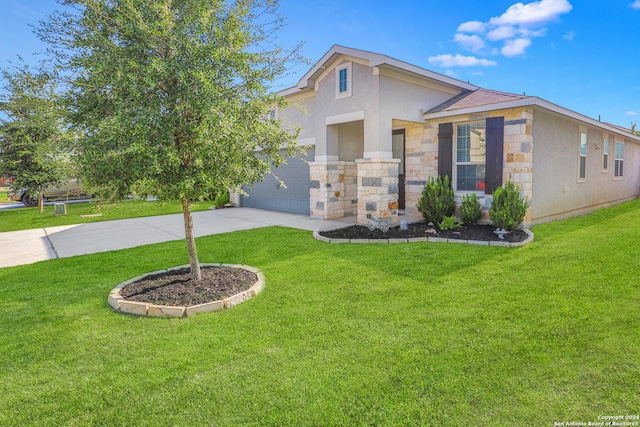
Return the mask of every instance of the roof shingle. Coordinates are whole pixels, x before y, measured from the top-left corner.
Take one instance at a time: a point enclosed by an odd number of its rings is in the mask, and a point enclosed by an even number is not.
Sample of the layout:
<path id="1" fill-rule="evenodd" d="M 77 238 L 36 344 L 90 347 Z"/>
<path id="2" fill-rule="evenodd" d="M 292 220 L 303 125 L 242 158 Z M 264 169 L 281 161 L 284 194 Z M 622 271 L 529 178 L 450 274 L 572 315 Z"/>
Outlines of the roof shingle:
<path id="1" fill-rule="evenodd" d="M 447 111 L 451 111 L 466 108 L 470 108 L 487 105 L 517 100 L 527 98 L 527 96 L 479 88 L 473 91 L 464 92 L 448 101 L 435 107 L 427 112 L 428 113 Z"/>

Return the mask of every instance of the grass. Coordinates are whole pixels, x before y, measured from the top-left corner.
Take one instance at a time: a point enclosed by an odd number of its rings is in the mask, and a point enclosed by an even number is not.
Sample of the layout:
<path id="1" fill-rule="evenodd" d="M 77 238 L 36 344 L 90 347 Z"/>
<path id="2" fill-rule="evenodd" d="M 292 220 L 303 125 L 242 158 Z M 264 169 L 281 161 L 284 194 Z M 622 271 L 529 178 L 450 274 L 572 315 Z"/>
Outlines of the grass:
<path id="1" fill-rule="evenodd" d="M 85 223 L 130 218 L 182 213 L 182 208 L 180 202 L 150 202 L 139 200 L 129 200 L 118 203 L 101 205 L 94 203 L 67 204 L 67 216 L 53 216 L 54 206 L 44 206 L 44 212 L 40 213 L 37 207 L 15 209 L 0 211 L 0 232 Z M 206 210 L 213 204 L 210 200 L 192 204 L 192 211 Z M 90 216 L 98 214 L 101 216 Z"/>
<path id="2" fill-rule="evenodd" d="M 8 203 L 12 202 L 8 199 L 8 190 L 0 190 L 0 203 Z"/>
<path id="3" fill-rule="evenodd" d="M 256 298 L 224 312 L 183 319 L 139 318 L 115 313 L 106 304 L 107 293 L 118 283 L 143 273 L 188 262 L 182 241 L 0 269 L 0 425 L 346 425 L 436 425 L 513 426 L 596 421 L 600 415 L 635 415 L 640 407 L 640 300 L 638 243 L 640 239 L 640 200 L 578 218 L 534 227 L 535 242 L 521 249 L 428 243 L 376 245 L 333 245 L 313 240 L 309 232 L 276 227 L 198 238 L 200 261 L 250 264 L 264 270 L 268 287 Z"/>

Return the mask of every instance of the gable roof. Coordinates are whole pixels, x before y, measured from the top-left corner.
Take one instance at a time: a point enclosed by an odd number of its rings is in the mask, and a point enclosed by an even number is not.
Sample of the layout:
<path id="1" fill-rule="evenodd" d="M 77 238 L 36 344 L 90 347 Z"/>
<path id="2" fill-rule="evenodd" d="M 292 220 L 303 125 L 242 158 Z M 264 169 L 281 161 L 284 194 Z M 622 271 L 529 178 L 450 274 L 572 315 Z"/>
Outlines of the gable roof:
<path id="1" fill-rule="evenodd" d="M 479 113 L 494 110 L 530 106 L 536 106 L 589 124 L 602 129 L 640 142 L 640 136 L 632 134 L 629 129 L 594 119 L 537 97 L 501 92 L 479 88 L 473 91 L 467 91 L 423 113 L 423 118 L 427 120 L 459 115 Z"/>
<path id="2" fill-rule="evenodd" d="M 339 56 L 347 56 L 356 57 L 368 62 L 369 67 L 373 67 L 388 68 L 413 75 L 464 91 L 472 91 L 479 88 L 476 86 L 420 67 L 383 55 L 357 49 L 350 48 L 338 45 L 334 45 L 298 82 L 294 87 L 280 91 L 279 95 L 286 96 L 314 89 L 315 81 Z"/>
<path id="3" fill-rule="evenodd" d="M 457 115 L 470 114 L 494 110 L 528 106 L 537 106 L 562 115 L 575 119 L 640 142 L 640 136 L 632 134 L 629 129 L 596 120 L 552 103 L 538 97 L 522 95 L 486 89 L 396 59 L 385 55 L 338 45 L 334 45 L 298 82 L 295 86 L 278 92 L 280 96 L 288 96 L 300 93 L 314 91 L 316 80 L 342 56 L 358 58 L 368 63 L 368 67 L 377 67 L 391 70 L 421 78 L 462 91 L 459 95 L 423 113 L 425 120 Z"/>

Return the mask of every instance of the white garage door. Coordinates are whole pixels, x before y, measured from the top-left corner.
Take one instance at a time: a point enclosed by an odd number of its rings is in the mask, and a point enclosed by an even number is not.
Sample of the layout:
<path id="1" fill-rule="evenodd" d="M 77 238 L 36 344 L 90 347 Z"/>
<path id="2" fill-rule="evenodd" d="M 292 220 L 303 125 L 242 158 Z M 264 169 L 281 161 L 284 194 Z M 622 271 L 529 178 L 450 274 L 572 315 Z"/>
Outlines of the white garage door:
<path id="1" fill-rule="evenodd" d="M 297 158 L 287 157 L 287 164 L 273 169 L 273 173 L 285 183 L 287 188 L 283 188 L 273 176 L 267 175 L 264 181 L 254 184 L 253 189 L 243 188 L 249 195 L 242 198 L 241 205 L 244 206 L 270 210 L 308 215 L 310 211 L 310 197 L 309 193 L 310 187 L 309 167 L 306 161 L 314 161 L 316 151 L 312 148 L 307 151 L 307 156 L 304 161 Z"/>

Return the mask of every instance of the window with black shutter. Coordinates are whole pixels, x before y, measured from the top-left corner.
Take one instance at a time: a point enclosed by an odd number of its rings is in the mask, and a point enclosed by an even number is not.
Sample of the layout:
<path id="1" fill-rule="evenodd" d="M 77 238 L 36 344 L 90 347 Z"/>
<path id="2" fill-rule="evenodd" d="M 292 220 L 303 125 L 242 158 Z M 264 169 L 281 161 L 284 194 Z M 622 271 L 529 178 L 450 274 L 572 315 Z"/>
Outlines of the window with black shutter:
<path id="1" fill-rule="evenodd" d="M 472 191 L 480 193 L 491 194 L 502 184 L 504 133 L 504 117 L 493 117 L 481 122 L 465 123 L 456 125 L 455 139 L 452 123 L 444 123 L 439 125 L 438 168 L 438 175 L 442 177 L 448 175 L 454 184 L 454 189 L 459 192 Z"/>
<path id="2" fill-rule="evenodd" d="M 449 123 L 443 123 L 439 125 L 438 140 L 438 175 L 443 178 L 448 175 L 451 180 L 452 176 L 453 158 L 453 125 L 450 121 Z"/>
<path id="3" fill-rule="evenodd" d="M 486 146 L 485 189 L 485 194 L 493 194 L 496 188 L 502 185 L 503 167 L 504 125 L 504 117 L 494 117 L 486 119 Z"/>

